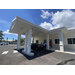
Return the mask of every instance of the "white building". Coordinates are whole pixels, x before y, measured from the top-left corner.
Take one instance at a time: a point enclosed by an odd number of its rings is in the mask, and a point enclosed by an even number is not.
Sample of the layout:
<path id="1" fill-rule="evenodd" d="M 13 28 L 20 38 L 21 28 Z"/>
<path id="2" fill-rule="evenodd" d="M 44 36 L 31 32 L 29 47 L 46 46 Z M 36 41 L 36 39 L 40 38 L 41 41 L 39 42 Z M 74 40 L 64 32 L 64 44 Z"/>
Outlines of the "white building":
<path id="1" fill-rule="evenodd" d="M 21 18 L 17 17 L 16 18 L 12 20 L 11 26 L 9 32 L 13 33 L 17 33 L 18 35 L 17 48 L 19 51 L 20 47 L 20 42 L 21 34 L 24 35 L 25 35 L 25 41 L 23 53 L 24 53 L 30 56 L 34 55 L 35 54 L 31 52 L 31 44 L 32 42 L 35 43 L 37 42 L 39 44 L 44 42 L 45 40 L 47 43 L 47 48 L 49 51 L 49 41 L 52 41 L 52 49 L 59 50 L 63 52 L 67 50 L 75 50 L 75 29 L 71 28 L 73 29 L 68 29 L 65 27 L 60 28 L 52 30 L 48 30 L 36 25 L 29 22 Z"/>

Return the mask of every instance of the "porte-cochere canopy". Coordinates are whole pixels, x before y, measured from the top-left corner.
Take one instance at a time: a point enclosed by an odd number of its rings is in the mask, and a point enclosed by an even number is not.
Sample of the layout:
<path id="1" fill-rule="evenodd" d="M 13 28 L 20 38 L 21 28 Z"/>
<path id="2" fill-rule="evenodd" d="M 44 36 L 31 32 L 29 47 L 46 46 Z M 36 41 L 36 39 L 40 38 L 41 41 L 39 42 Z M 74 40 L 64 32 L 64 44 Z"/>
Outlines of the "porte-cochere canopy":
<path id="1" fill-rule="evenodd" d="M 63 51 L 64 51 L 63 40 L 63 33 L 67 33 L 68 31 L 66 27 L 64 27 L 52 30 L 48 30 L 43 28 L 39 26 L 29 22 L 21 18 L 17 17 L 14 19 L 13 19 L 11 24 L 9 32 L 18 34 L 17 48 L 19 51 L 20 47 L 20 40 L 21 34 L 25 35 L 25 39 L 24 50 L 22 52 L 30 56 L 33 56 L 35 54 L 31 52 L 31 37 L 38 36 L 46 36 L 47 45 L 47 49 L 49 49 L 49 35 L 52 34 L 58 33 L 59 34 L 60 44 L 60 50 Z"/>

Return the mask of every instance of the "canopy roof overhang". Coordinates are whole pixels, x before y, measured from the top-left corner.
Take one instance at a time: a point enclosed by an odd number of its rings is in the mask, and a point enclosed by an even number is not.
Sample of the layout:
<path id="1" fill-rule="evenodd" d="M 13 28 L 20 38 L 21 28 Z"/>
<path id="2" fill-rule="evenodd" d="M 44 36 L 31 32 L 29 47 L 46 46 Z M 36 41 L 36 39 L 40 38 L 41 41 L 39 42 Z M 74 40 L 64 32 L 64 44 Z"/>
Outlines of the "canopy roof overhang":
<path id="1" fill-rule="evenodd" d="M 61 32 L 65 33 L 69 30 L 65 27 L 59 28 L 51 30 L 48 30 L 43 28 L 39 26 L 29 22 L 19 17 L 16 17 L 16 18 L 12 20 L 11 26 L 9 32 L 19 34 L 20 33 L 25 35 L 25 32 L 31 28 L 32 30 L 32 36 L 38 35 L 42 35 L 51 34 L 58 33 L 59 31 L 63 31 Z"/>

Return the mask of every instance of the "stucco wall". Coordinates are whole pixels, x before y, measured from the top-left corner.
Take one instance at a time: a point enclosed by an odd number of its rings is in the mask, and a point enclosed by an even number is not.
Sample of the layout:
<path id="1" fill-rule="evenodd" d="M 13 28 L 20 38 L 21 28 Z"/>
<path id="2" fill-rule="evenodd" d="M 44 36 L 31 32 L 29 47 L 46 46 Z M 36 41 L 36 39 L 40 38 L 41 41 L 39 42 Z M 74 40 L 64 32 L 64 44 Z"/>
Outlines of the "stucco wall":
<path id="1" fill-rule="evenodd" d="M 63 35 L 64 39 L 63 37 L 64 41 L 64 44 L 67 45 L 68 43 L 67 42 L 67 38 L 75 38 L 75 32 L 70 32 L 68 33 Z"/>
<path id="2" fill-rule="evenodd" d="M 55 39 L 59 39 L 59 35 L 57 34 L 53 34 L 49 36 L 49 39 L 52 39 L 52 48 L 55 49 L 60 50 L 59 45 L 60 44 L 55 44 Z"/>
<path id="3" fill-rule="evenodd" d="M 39 37 L 34 37 L 34 43 L 36 43 L 36 40 L 39 40 L 39 44 L 43 43 L 44 41 L 45 39 L 46 41 L 46 36 L 37 36 Z M 55 44 L 55 39 L 59 39 L 59 38 L 58 34 L 53 34 L 55 35 L 49 35 L 49 39 L 52 39 L 52 43 Z"/>
<path id="4" fill-rule="evenodd" d="M 59 39 L 59 38 L 58 34 L 53 34 L 55 35 L 51 35 L 50 34 L 49 39 L 52 39 L 52 48 L 59 50 L 59 44 L 55 44 L 55 39 Z M 39 37 L 34 37 L 34 43 L 36 43 L 36 40 L 39 40 L 39 44 L 43 43 L 44 41 L 45 39 L 46 41 L 46 36 L 37 36 Z"/>
<path id="5" fill-rule="evenodd" d="M 63 34 L 63 38 L 64 48 L 66 50 L 75 50 L 75 45 L 73 44 L 71 44 L 71 45 L 67 43 L 67 38 L 75 38 L 75 32 L 69 32 L 65 34 Z M 52 39 L 52 47 L 53 49 L 57 49 L 60 50 L 59 44 L 55 44 L 55 39 L 59 39 L 59 34 L 51 34 L 53 35 L 49 35 L 49 39 Z M 38 37 L 40 36 L 34 38 L 34 43 L 36 43 L 36 40 L 39 40 L 39 44 L 42 43 L 43 43 L 43 42 L 46 38 L 46 36 Z"/>
<path id="6" fill-rule="evenodd" d="M 63 40 L 64 48 L 65 52 L 67 50 L 75 50 L 75 44 L 68 44 L 67 39 L 68 38 L 75 38 L 75 32 L 69 32 L 65 34 L 63 34 Z M 53 47 L 52 48 L 60 50 L 59 44 L 55 44 L 55 39 L 59 39 L 59 34 L 54 34 L 56 35 L 51 35 L 50 38 L 52 39 Z"/>
<path id="7" fill-rule="evenodd" d="M 64 38 L 64 46 L 65 50 L 75 50 L 75 45 L 73 44 L 68 44 L 67 39 L 68 38 L 75 38 L 75 32 L 69 32 L 63 36 Z"/>
<path id="8" fill-rule="evenodd" d="M 65 51 L 68 50 L 75 50 L 75 45 L 64 45 Z"/>
<path id="9" fill-rule="evenodd" d="M 39 44 L 43 43 L 46 38 L 45 36 L 41 37 L 43 36 L 39 37 L 34 37 L 34 43 L 36 43 L 36 40 L 39 40 Z"/>

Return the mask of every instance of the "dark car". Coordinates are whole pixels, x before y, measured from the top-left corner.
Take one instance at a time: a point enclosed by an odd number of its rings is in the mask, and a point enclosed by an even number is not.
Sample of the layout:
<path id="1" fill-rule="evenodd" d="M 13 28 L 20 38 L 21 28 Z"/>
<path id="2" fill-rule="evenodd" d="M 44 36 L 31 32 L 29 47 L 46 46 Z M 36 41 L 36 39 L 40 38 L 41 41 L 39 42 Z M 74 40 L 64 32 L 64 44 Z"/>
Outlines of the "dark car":
<path id="1" fill-rule="evenodd" d="M 38 50 L 38 45 L 36 43 L 32 43 L 31 45 L 31 49 L 36 50 Z"/>
<path id="2" fill-rule="evenodd" d="M 3 43 L 0 44 L 1 45 L 3 45 Z"/>

